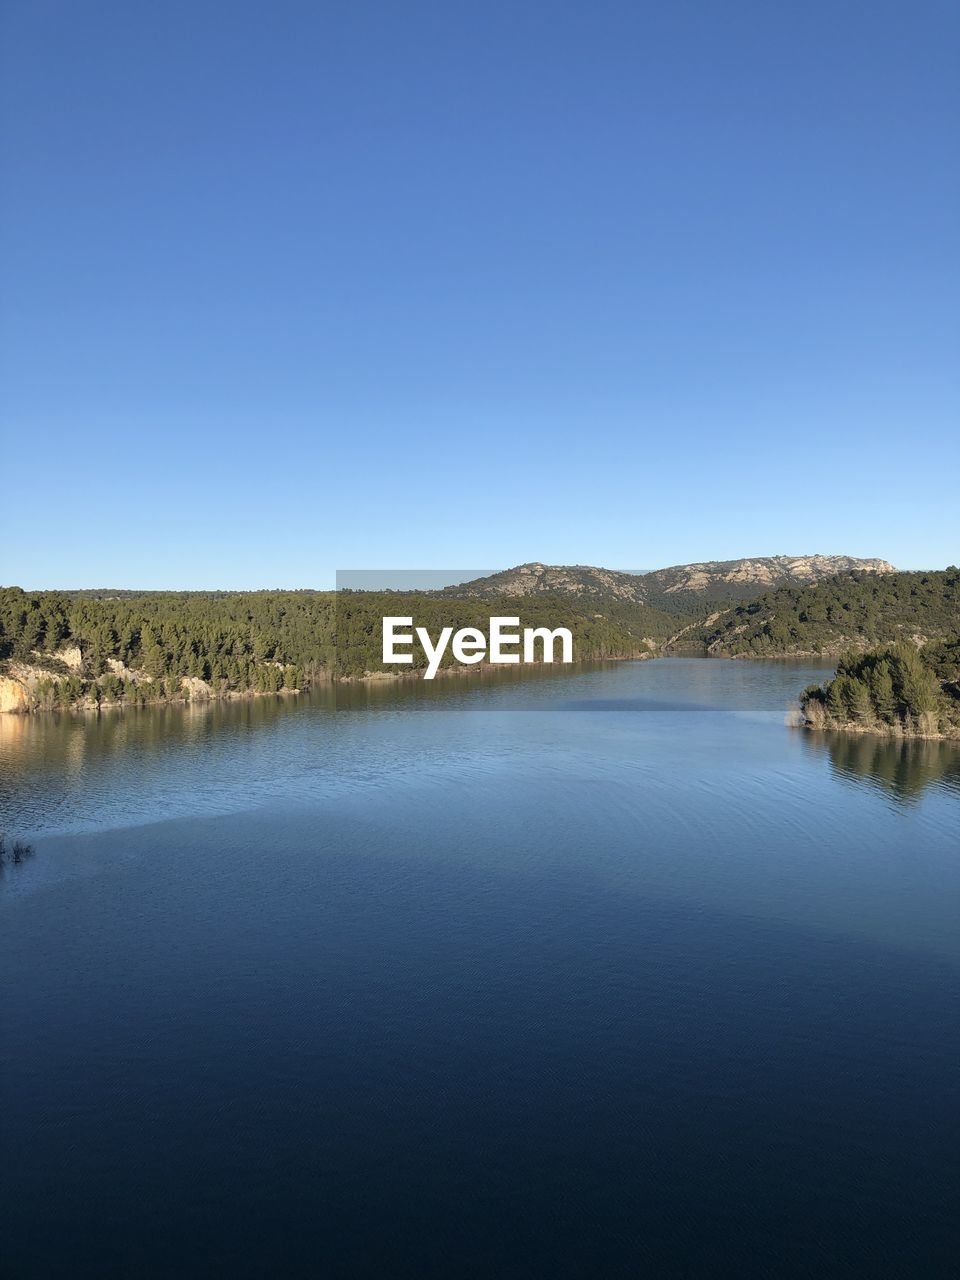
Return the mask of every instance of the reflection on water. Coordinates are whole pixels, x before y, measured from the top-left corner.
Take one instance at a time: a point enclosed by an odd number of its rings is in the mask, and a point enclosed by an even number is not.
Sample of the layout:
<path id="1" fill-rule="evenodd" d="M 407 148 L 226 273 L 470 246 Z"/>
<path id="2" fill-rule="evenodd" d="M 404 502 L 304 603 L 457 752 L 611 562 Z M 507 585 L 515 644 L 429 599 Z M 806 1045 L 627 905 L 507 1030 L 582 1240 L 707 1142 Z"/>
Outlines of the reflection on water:
<path id="1" fill-rule="evenodd" d="M 604 672 L 613 673 L 630 665 L 614 660 L 598 660 L 567 665 L 442 668 L 434 680 L 426 681 L 420 675 L 341 683 L 324 688 L 330 704 L 339 710 L 353 711 L 363 708 L 405 708 L 420 704 L 452 706 L 462 702 L 496 698 L 499 706 L 530 708 L 546 699 L 551 701 L 570 679 Z"/>
<path id="2" fill-rule="evenodd" d="M 8 843 L 5 832 L 0 832 L 0 879 L 2 879 L 8 868 L 19 868 L 25 866 L 34 855 L 35 851 L 34 846 L 17 838 Z"/>
<path id="3" fill-rule="evenodd" d="M 70 830 L 151 820 L 190 812 L 221 811 L 235 806 L 223 803 L 226 781 L 253 794 L 260 779 L 270 772 L 270 742 L 286 727 L 293 728 L 308 709 L 333 709 L 333 692 L 328 686 L 303 700 L 278 696 L 228 701 L 108 710 L 100 714 L 53 713 L 30 716 L 0 715 L 0 825 L 34 834 L 47 830 Z"/>
<path id="4" fill-rule="evenodd" d="M 957 743 L 919 739 L 899 739 L 866 734 L 824 733 L 804 732 L 802 738 L 813 753 L 828 752 L 832 769 L 841 778 L 867 782 L 905 803 L 915 801 L 927 787 L 936 784 L 960 791 L 960 747 Z"/>
<path id="5" fill-rule="evenodd" d="M 15 767 L 17 760 L 42 755 L 55 748 L 61 765 L 69 769 L 81 767 L 87 755 L 109 754 L 134 746 L 149 750 L 176 736 L 182 743 L 214 736 L 225 727 L 242 725 L 250 729 L 271 723 L 290 709 L 295 702 L 284 694 L 255 698 L 126 708 L 110 707 L 99 713 L 54 712 L 35 715 L 0 715 L 0 756 L 6 768 Z M 328 685 L 310 696 L 315 705 L 334 705 L 332 690 Z"/>
<path id="6" fill-rule="evenodd" d="M 759 795 L 744 823 L 753 821 L 776 776 L 792 776 L 799 760 L 808 763 L 797 796 L 811 796 L 826 754 L 835 779 L 874 783 L 896 802 L 914 799 L 923 790 L 957 793 L 960 745 L 787 732 L 783 720 L 799 689 L 821 673 L 815 664 L 741 663 L 670 659 L 653 662 L 586 664 L 573 668 L 486 671 L 428 682 L 421 679 L 321 686 L 306 695 L 118 710 L 91 715 L 0 716 L 0 826 L 25 838 L 136 825 L 179 817 L 223 814 L 275 804 L 339 804 L 352 794 L 373 796 L 417 786 L 432 788 L 457 779 L 482 787 L 500 771 L 525 768 L 538 776 L 627 785 L 631 799 L 650 808 L 669 795 L 679 822 L 696 808 L 716 806 L 718 771 L 755 770 Z"/>

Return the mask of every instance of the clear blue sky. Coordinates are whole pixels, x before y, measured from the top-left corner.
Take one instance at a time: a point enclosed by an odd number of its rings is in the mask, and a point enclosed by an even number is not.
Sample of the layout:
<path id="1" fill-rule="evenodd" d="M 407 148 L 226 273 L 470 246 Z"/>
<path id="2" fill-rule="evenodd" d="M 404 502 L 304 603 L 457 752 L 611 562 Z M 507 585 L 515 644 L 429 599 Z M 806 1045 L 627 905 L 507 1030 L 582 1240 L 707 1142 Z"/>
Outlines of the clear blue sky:
<path id="1" fill-rule="evenodd" d="M 1 249 L 3 477 L 0 582 L 43 586 L 332 586 L 337 568 L 501 566 L 532 559 L 638 568 L 709 558 L 818 551 L 883 556 L 906 568 L 960 561 L 960 318 L 960 10 L 953 0 L 601 3 L 172 3 L 3 0 Z"/>

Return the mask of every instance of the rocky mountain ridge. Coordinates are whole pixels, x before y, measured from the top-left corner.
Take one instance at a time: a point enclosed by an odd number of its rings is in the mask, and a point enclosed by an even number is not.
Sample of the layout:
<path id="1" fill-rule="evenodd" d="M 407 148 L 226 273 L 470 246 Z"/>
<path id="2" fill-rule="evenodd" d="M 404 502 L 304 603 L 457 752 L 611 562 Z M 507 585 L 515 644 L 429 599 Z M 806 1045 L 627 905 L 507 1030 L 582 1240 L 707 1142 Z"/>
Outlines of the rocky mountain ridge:
<path id="1" fill-rule="evenodd" d="M 563 566 L 531 562 L 445 589 L 444 594 L 462 597 L 526 596 L 556 593 L 610 598 L 665 609 L 672 612 L 687 610 L 709 603 L 747 599 L 781 586 L 801 586 L 843 573 L 856 571 L 882 573 L 895 572 L 894 566 L 884 559 L 819 554 L 800 556 L 769 556 L 679 565 L 640 574 L 585 565 Z"/>

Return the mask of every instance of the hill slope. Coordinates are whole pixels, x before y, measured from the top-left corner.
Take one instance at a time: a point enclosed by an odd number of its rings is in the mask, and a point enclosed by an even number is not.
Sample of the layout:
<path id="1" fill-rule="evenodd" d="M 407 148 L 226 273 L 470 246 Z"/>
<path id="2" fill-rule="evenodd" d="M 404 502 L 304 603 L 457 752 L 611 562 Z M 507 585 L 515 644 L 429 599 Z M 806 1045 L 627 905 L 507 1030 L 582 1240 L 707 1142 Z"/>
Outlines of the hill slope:
<path id="1" fill-rule="evenodd" d="M 517 597 L 553 594 L 611 598 L 638 603 L 646 603 L 646 593 L 643 587 L 644 576 L 589 566 L 554 566 L 534 561 L 484 577 L 445 588 L 441 594 L 457 597 Z"/>
<path id="2" fill-rule="evenodd" d="M 321 681 L 398 670 L 382 662 L 382 617 L 409 614 L 436 636 L 444 626 L 487 628 L 490 616 L 515 614 L 517 601 L 500 597 L 453 600 L 435 593 L 278 591 L 274 592 L 109 593 L 25 592 L 18 588 L 0 588 L 0 713 L 76 707 L 92 710 L 104 705 L 189 700 L 304 689 Z M 525 603 L 524 626 L 569 627 L 577 660 L 650 656 L 676 629 L 676 619 L 641 605 L 590 598 L 584 601 L 547 595 Z M 452 652 L 446 651 L 442 666 L 453 665 Z M 411 671 L 425 663 L 421 650 Z"/>
<path id="3" fill-rule="evenodd" d="M 954 567 L 938 572 L 851 573 L 800 588 L 784 587 L 713 616 L 708 624 L 687 629 L 682 644 L 696 643 L 715 656 L 777 656 L 814 653 L 835 654 L 847 649 L 862 650 L 870 646 L 906 639 L 917 645 L 954 634 L 960 629 L 960 570 Z"/>
<path id="4" fill-rule="evenodd" d="M 588 566 L 553 566 L 534 561 L 489 576 L 446 588 L 443 594 L 460 597 L 527 596 L 549 594 L 568 594 L 580 597 L 596 597 L 648 605 L 674 614 L 701 610 L 705 605 L 748 599 L 774 587 L 805 584 L 845 572 L 893 573 L 893 566 L 881 559 L 858 559 L 853 557 L 815 555 L 794 557 L 777 556 L 681 565 L 639 574 Z"/>
<path id="5" fill-rule="evenodd" d="M 884 574 L 896 572 L 893 565 L 883 559 L 862 559 L 840 555 L 811 555 L 807 556 L 773 556 L 675 566 L 659 570 L 643 576 L 648 601 L 666 609 L 671 601 L 679 608 L 691 608 L 702 602 L 714 603 L 748 599 L 775 588 L 790 586 L 801 586 L 844 573 L 861 572 Z"/>

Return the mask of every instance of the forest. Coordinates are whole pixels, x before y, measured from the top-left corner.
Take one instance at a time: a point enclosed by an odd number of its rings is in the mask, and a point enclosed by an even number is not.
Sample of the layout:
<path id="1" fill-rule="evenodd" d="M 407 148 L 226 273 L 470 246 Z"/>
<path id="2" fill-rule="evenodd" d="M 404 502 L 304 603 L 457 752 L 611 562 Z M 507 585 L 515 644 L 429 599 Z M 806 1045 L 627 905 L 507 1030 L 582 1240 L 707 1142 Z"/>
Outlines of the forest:
<path id="1" fill-rule="evenodd" d="M 352 679 L 387 671 L 382 662 L 382 617 L 412 614 L 432 633 L 445 626 L 487 628 L 491 615 L 519 616 L 523 626 L 569 627 L 577 661 L 643 656 L 668 651 L 756 657 L 844 653 L 833 682 L 803 695 L 811 721 L 869 725 L 905 732 L 936 722 L 952 733 L 960 674 L 960 569 L 932 572 L 843 574 L 806 587 L 783 587 L 713 616 L 673 616 L 648 605 L 612 597 L 549 593 L 519 597 L 458 597 L 436 592 L 267 591 L 247 592 L 26 592 L 16 587 L 0 588 L 0 672 L 14 676 L 28 691 L 26 710 L 141 703 L 300 690 L 322 681 Z M 415 648 L 415 663 L 403 673 L 420 673 L 427 659 Z M 441 666 L 455 662 L 448 650 Z"/>
<path id="2" fill-rule="evenodd" d="M 453 599 L 432 593 L 275 591 L 229 592 L 28 592 L 12 587 L 0 589 L 0 668 L 31 673 L 31 698 L 36 709 L 122 702 L 127 704 L 254 692 L 268 693 L 306 688 L 322 680 L 352 678 L 383 671 L 381 617 L 414 612 L 425 626 L 485 626 L 492 614 L 520 615 L 525 626 L 569 626 L 577 661 L 645 654 L 670 635 L 676 621 L 654 609 L 611 601 L 575 602 L 564 596 L 515 599 Z"/>
<path id="3" fill-rule="evenodd" d="M 847 649 L 860 649 L 904 639 L 917 643 L 950 636 L 960 631 L 960 569 L 954 566 L 943 571 L 876 573 L 854 572 L 833 577 L 805 587 L 782 587 L 714 616 L 711 622 L 690 631 L 684 638 L 685 643 L 702 645 L 708 653 L 720 656 L 785 656 L 791 654 L 837 654 Z"/>
<path id="4" fill-rule="evenodd" d="M 303 687 L 332 663 L 333 593 L 302 592 L 194 593 L 146 592 L 99 596 L 92 593 L 44 592 L 26 593 L 18 588 L 0 589 L 0 661 L 42 666 L 45 673 L 37 682 L 36 695 L 42 706 L 68 706 L 84 701 L 133 703 L 184 697 L 184 678 L 204 681 L 215 697 L 234 692 L 270 692 Z M 78 649 L 81 660 L 67 665 L 56 655 Z"/>
<path id="5" fill-rule="evenodd" d="M 856 728 L 882 732 L 924 736 L 960 736 L 960 633 L 918 650 L 912 643 L 902 641 L 860 653 L 847 653 L 840 658 L 834 678 L 824 685 L 812 685 L 803 692 L 800 701 L 805 722 L 813 728 Z"/>

